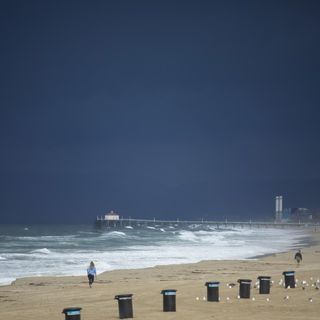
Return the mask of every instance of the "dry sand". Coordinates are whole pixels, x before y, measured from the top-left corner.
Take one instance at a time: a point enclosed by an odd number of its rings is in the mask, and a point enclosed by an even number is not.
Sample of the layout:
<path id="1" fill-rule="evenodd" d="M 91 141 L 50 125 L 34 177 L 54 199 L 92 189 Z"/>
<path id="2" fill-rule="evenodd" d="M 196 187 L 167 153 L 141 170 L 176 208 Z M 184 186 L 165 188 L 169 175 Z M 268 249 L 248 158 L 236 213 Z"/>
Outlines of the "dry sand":
<path id="1" fill-rule="evenodd" d="M 118 306 L 114 296 L 118 294 L 133 293 L 133 301 L 134 319 L 235 319 L 239 320 L 244 319 L 320 319 L 320 291 L 313 285 L 320 276 L 320 245 L 314 245 L 303 249 L 303 262 L 298 266 L 293 259 L 294 251 L 273 255 L 255 260 L 229 261 L 206 261 L 194 264 L 171 265 L 137 270 L 119 270 L 100 274 L 90 290 L 86 277 L 44 277 L 19 279 L 13 285 L 0 287 L 0 319 L 21 320 L 42 320 L 65 319 L 61 309 L 68 307 L 77 306 L 82 308 L 81 319 L 88 320 L 118 319 Z M 274 282 L 270 295 L 259 295 L 257 288 L 251 288 L 251 296 L 256 300 L 248 299 L 238 299 L 239 287 L 237 283 L 237 278 L 252 279 L 254 286 L 257 276 L 271 276 Z M 159 292 L 163 289 L 177 289 L 177 312 L 162 313 L 162 296 Z M 220 302 L 209 302 L 202 300 L 206 295 L 205 281 L 220 281 Z M 298 287 L 294 289 L 285 289 L 279 285 L 279 280 L 283 278 L 282 272 L 294 270 L 299 281 Z M 320 233 L 312 233 L 314 240 L 319 243 Z M 307 281 L 309 286 L 302 290 L 301 280 Z M 228 287 L 227 283 L 236 283 L 232 289 Z"/>

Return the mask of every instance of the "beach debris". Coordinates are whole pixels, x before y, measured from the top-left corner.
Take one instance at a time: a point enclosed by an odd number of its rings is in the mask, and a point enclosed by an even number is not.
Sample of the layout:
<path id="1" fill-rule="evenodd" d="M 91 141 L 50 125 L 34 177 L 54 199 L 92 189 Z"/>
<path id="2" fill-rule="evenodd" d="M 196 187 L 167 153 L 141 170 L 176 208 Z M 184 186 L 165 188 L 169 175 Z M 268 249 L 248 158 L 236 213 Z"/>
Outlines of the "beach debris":
<path id="1" fill-rule="evenodd" d="M 313 277 L 310 277 L 311 282 L 313 279 Z"/>
<path id="2" fill-rule="evenodd" d="M 225 300 L 230 301 L 230 298 L 228 297 L 225 298 L 227 299 Z"/>
<path id="3" fill-rule="evenodd" d="M 309 302 L 313 302 L 313 299 L 311 298 L 309 298 Z"/>
<path id="4" fill-rule="evenodd" d="M 288 296 L 284 297 L 284 300 L 289 300 L 289 298 L 291 297 Z"/>
<path id="5" fill-rule="evenodd" d="M 240 299 L 240 295 L 238 295 L 237 298 Z"/>
<path id="6" fill-rule="evenodd" d="M 268 298 L 265 300 L 268 302 L 271 300 Z"/>
<path id="7" fill-rule="evenodd" d="M 252 301 L 255 301 L 255 297 L 252 297 Z"/>
<path id="8" fill-rule="evenodd" d="M 302 290 L 305 290 L 305 288 L 306 287 L 302 286 Z"/>
<path id="9" fill-rule="evenodd" d="M 196 300 L 199 301 L 199 297 L 196 297 Z"/>
<path id="10" fill-rule="evenodd" d="M 234 283 L 229 283 L 226 285 L 230 288 L 236 287 L 234 286 L 237 284 Z"/>
<path id="11" fill-rule="evenodd" d="M 315 289 L 318 290 L 319 290 L 319 286 L 316 286 Z"/>

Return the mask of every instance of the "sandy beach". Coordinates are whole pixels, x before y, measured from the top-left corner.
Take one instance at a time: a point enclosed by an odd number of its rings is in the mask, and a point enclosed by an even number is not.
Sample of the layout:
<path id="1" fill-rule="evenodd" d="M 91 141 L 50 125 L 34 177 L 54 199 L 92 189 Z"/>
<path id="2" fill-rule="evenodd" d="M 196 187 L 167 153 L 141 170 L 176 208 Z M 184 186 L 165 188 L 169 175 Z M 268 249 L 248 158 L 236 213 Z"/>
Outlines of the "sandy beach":
<path id="1" fill-rule="evenodd" d="M 313 232 L 311 236 L 313 245 L 302 249 L 303 261 L 299 266 L 293 259 L 294 251 L 272 255 L 252 260 L 229 261 L 225 260 L 217 261 L 205 261 L 194 264 L 186 264 L 154 267 L 145 269 L 112 271 L 99 274 L 91 290 L 88 285 L 86 276 L 78 277 L 43 277 L 19 279 L 10 285 L 0 287 L 0 319 L 24 320 L 42 320 L 65 319 L 61 312 L 64 308 L 77 306 L 82 308 L 81 318 L 88 320 L 119 319 L 117 300 L 114 300 L 115 295 L 128 293 L 133 294 L 133 306 L 134 318 L 139 319 L 277 319 L 319 319 L 320 301 L 320 290 L 316 289 L 315 283 L 320 277 L 320 234 Z M 159 292 L 164 289 L 177 289 L 176 301 L 177 311 L 164 313 L 162 309 L 162 296 Z M 209 302 L 205 300 L 206 294 L 205 281 L 220 281 L 220 302 Z M 272 286 L 270 295 L 260 295 L 258 289 L 254 287 L 258 276 L 271 276 L 274 282 Z M 239 287 L 237 283 L 237 279 L 252 279 L 251 299 L 238 299 Z M 282 272 L 294 270 L 298 285 L 296 289 L 285 289 L 278 282 L 283 279 Z M 230 289 L 229 283 L 237 284 Z M 302 281 L 307 281 L 303 290 Z"/>

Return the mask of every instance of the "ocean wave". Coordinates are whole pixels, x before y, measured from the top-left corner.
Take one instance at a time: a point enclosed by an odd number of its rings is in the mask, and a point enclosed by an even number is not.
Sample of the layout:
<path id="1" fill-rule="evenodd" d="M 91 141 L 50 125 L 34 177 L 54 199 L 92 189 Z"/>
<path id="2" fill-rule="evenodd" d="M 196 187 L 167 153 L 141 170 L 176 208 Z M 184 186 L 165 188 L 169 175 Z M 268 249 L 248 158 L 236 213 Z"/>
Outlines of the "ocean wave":
<path id="1" fill-rule="evenodd" d="M 178 237 L 179 239 L 184 241 L 197 242 L 199 241 L 199 239 L 195 233 L 191 231 L 181 231 L 177 233 L 179 234 Z"/>
<path id="2" fill-rule="evenodd" d="M 46 254 L 47 255 L 51 253 L 51 251 L 49 249 L 45 248 L 40 248 L 42 249 L 38 249 L 31 251 L 31 253 L 35 253 Z"/>
<path id="3" fill-rule="evenodd" d="M 99 238 L 105 239 L 114 238 L 125 238 L 127 236 L 125 232 L 117 231 L 113 231 L 109 232 L 101 234 Z"/>
<path id="4" fill-rule="evenodd" d="M 5 236 L 6 241 L 7 240 L 14 241 L 43 241 L 47 242 L 52 241 L 60 241 L 64 240 L 65 241 L 72 240 L 77 236 L 73 235 L 67 235 L 55 236 L 51 236 L 47 235 L 49 236 Z"/>

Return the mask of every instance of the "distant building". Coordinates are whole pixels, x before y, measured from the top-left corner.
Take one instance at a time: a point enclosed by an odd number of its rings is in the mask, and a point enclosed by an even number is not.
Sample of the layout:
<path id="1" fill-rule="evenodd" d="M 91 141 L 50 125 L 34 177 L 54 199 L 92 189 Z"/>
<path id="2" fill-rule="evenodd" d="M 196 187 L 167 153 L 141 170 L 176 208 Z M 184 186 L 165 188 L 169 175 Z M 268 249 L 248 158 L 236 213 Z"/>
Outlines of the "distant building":
<path id="1" fill-rule="evenodd" d="M 311 211 L 309 209 L 305 208 L 286 208 L 285 211 L 286 211 L 286 215 L 288 215 L 288 220 L 294 222 L 305 222 L 313 220 L 313 216 Z"/>
<path id="2" fill-rule="evenodd" d="M 110 222 L 110 220 L 114 221 L 115 220 L 119 220 L 119 214 L 115 213 L 112 209 L 109 213 L 105 214 L 105 220 L 109 220 Z"/>

